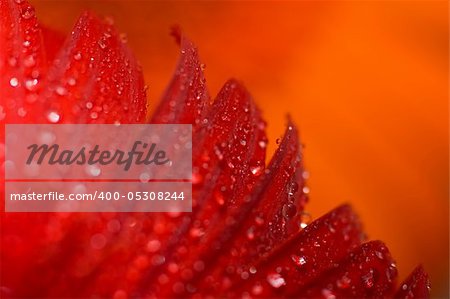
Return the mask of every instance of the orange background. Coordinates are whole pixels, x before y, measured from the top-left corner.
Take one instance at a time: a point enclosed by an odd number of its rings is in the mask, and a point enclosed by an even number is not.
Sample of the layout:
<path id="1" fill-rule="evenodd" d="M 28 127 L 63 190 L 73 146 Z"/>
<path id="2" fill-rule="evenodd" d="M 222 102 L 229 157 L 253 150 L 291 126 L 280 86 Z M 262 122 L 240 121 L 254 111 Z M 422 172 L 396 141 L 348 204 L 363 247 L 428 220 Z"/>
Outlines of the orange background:
<path id="1" fill-rule="evenodd" d="M 446 296 L 448 292 L 449 232 L 448 227 L 449 196 L 448 117 L 448 5 L 446 1 L 352 2 L 202 2 L 90 1 L 32 1 L 42 23 L 68 33 L 82 10 L 90 9 L 100 14 L 113 16 L 119 29 L 127 33 L 130 46 L 143 65 L 151 108 L 155 106 L 175 66 L 178 50 L 168 32 L 171 25 L 180 24 L 189 37 L 198 45 L 202 59 L 207 64 L 206 75 L 211 94 L 215 95 L 225 80 L 233 76 L 243 81 L 253 95 L 269 123 L 270 153 L 274 151 L 276 138 L 283 133 L 286 113 L 290 113 L 300 129 L 305 148 L 305 161 L 310 174 L 311 198 L 307 209 L 316 218 L 343 202 L 350 202 L 361 216 L 370 239 L 381 239 L 387 243 L 397 261 L 402 280 L 417 263 L 422 262 L 431 275 L 433 296 Z"/>

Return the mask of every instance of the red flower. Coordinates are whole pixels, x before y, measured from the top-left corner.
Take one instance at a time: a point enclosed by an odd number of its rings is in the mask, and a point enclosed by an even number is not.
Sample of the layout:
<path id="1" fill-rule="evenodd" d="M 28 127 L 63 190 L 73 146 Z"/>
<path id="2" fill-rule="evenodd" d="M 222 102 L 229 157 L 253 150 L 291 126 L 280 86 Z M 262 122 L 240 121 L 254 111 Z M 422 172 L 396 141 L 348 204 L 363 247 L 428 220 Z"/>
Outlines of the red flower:
<path id="1" fill-rule="evenodd" d="M 199 297 L 321 297 L 328 298 L 397 297 L 401 298 L 428 297 L 429 285 L 427 275 L 419 265 L 395 294 L 397 272 L 395 263 L 385 245 L 379 241 L 366 242 L 358 217 L 348 205 L 341 206 L 309 224 L 304 209 L 307 199 L 300 143 L 295 125 L 290 120 L 278 149 L 269 164 L 265 166 L 265 123 L 247 90 L 236 80 L 228 81 L 211 104 L 196 46 L 178 32 L 174 32 L 182 50 L 178 67 L 160 105 L 151 119 L 151 123 L 191 123 L 194 131 L 193 174 L 193 213 L 2 213 L 2 272 L 1 297 Z M 0 74 L 2 137 L 4 143 L 4 123 L 141 123 L 146 121 L 146 96 L 141 70 L 123 38 L 115 30 L 110 21 L 102 21 L 88 12 L 83 15 L 64 44 L 58 34 L 39 27 L 32 7 L 23 0 L 0 0 L 1 27 Z"/>

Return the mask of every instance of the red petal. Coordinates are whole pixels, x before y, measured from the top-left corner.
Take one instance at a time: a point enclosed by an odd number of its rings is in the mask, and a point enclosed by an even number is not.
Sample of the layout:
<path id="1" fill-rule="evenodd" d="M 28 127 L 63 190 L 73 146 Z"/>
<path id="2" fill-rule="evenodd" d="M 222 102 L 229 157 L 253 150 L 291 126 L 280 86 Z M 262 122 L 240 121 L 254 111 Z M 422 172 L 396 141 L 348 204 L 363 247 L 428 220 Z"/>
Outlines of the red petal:
<path id="1" fill-rule="evenodd" d="M 47 88 L 45 98 L 47 109 L 46 113 L 47 121 L 54 123 L 58 122 L 75 123 L 136 123 L 144 121 L 146 116 L 146 103 L 145 88 L 141 70 L 126 44 L 116 31 L 110 22 L 103 22 L 90 13 L 85 13 L 80 18 L 66 44 L 49 71 Z"/>
<path id="2" fill-rule="evenodd" d="M 422 266 L 418 265 L 413 271 L 405 280 L 403 283 L 401 283 L 399 288 L 395 295 L 395 298 L 411 299 L 412 298 L 422 298 L 420 299 L 430 298 L 430 283 L 428 275 L 424 270 Z"/>
<path id="3" fill-rule="evenodd" d="M 249 267 L 256 259 L 270 251 L 273 246 L 285 240 L 291 235 L 299 230 L 299 216 L 307 199 L 302 191 L 304 183 L 302 176 L 303 170 L 300 161 L 300 144 L 295 126 L 289 123 L 284 137 L 267 170 L 259 169 L 260 173 L 264 173 L 247 201 L 236 207 L 232 212 L 236 218 L 236 230 L 233 234 L 232 243 L 223 249 L 225 252 L 219 255 L 219 260 L 211 264 L 214 270 L 208 277 L 208 282 L 202 287 L 210 288 L 218 288 L 220 292 L 224 291 L 222 281 L 227 280 Z"/>
<path id="4" fill-rule="evenodd" d="M 210 98 L 206 86 L 203 71 L 204 66 L 200 62 L 197 50 L 193 43 L 179 33 L 175 37 L 180 40 L 181 46 L 181 54 L 176 71 L 159 105 L 156 109 L 151 121 L 153 123 L 170 123 L 193 124 L 195 129 L 196 125 L 201 125 L 209 109 Z"/>
<path id="5" fill-rule="evenodd" d="M 238 288 L 234 287 L 231 291 L 234 296 L 243 296 L 246 291 L 253 297 L 272 297 L 295 293 L 298 289 L 315 280 L 327 270 L 333 267 L 362 241 L 362 234 L 361 225 L 358 218 L 349 206 L 344 205 L 316 220 L 281 246 L 274 245 L 275 249 L 258 260 L 237 270 L 237 278 Z M 244 243 L 242 247 L 248 247 Z M 228 267 L 232 266 L 231 262 Z"/>
<path id="6" fill-rule="evenodd" d="M 264 130 L 264 124 L 260 117 L 260 112 L 255 106 L 250 96 L 243 86 L 236 81 L 232 80 L 227 82 L 217 97 L 207 119 L 207 125 L 194 136 L 194 187 L 194 200 L 193 213 L 184 218 L 170 244 L 162 253 L 166 258 L 166 263 L 176 263 L 180 270 L 176 273 L 171 273 L 169 269 L 163 270 L 173 284 L 179 279 L 181 274 L 189 271 L 201 256 L 205 258 L 204 263 L 218 253 L 219 246 L 213 244 L 228 242 L 230 234 L 227 240 L 222 240 L 224 230 L 229 228 L 227 221 L 230 210 L 241 206 L 253 187 L 260 174 L 253 174 L 251 170 L 253 165 L 264 166 L 266 140 Z M 168 289 L 162 291 L 157 296 L 163 296 L 172 292 L 172 287 L 169 282 Z M 183 275 L 188 280 L 194 279 L 194 275 Z M 183 248 L 190 248 L 185 252 Z M 201 276 L 203 273 L 195 273 Z"/>
<path id="7" fill-rule="evenodd" d="M 346 258 L 337 264 L 335 268 L 327 272 L 310 285 L 305 288 L 298 290 L 297 295 L 313 298 L 323 297 L 328 298 L 385 298 L 393 295 L 397 275 L 397 271 L 395 263 L 385 245 L 379 241 L 372 241 L 362 245 L 349 254 Z M 330 243 L 329 246 L 334 246 Z"/>
<path id="8" fill-rule="evenodd" d="M 41 32 L 36 19 L 34 8 L 25 1 L 0 0 L 0 42 L 1 46 L 0 55 L 0 96 L 1 100 L 0 107 L 0 121 L 7 123 L 25 123 L 33 122 L 37 116 L 42 114 L 40 105 L 34 105 L 38 98 L 42 83 L 42 79 L 45 74 L 46 68 L 46 64 Z"/>

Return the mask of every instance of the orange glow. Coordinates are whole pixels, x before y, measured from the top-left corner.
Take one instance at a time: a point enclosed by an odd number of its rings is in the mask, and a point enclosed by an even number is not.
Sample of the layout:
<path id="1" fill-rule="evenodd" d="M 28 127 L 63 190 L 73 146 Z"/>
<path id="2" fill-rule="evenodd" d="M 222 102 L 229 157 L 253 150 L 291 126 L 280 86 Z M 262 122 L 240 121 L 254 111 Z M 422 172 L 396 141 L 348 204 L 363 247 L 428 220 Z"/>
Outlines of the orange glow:
<path id="1" fill-rule="evenodd" d="M 309 180 L 311 195 L 308 209 L 316 218 L 343 202 L 350 202 L 359 213 L 371 238 L 385 241 L 396 258 L 402 279 L 421 261 L 432 277 L 432 297 L 448 294 L 449 231 L 448 227 L 449 195 L 448 152 L 448 3 L 435 1 L 313 2 L 213 2 L 77 1 L 31 1 L 44 24 L 67 33 L 82 10 L 90 9 L 100 14 L 113 16 L 119 29 L 127 33 L 130 46 L 142 64 L 149 87 L 148 94 L 152 110 L 169 80 L 177 59 L 177 47 L 168 33 L 172 25 L 179 24 L 187 35 L 198 45 L 201 57 L 207 66 L 206 75 L 211 93 L 215 95 L 227 78 L 235 77 L 243 81 L 255 98 L 269 124 L 270 152 L 274 151 L 276 138 L 282 133 L 286 114 L 290 114 L 299 126 L 305 148 L 305 161 L 311 176 Z"/>

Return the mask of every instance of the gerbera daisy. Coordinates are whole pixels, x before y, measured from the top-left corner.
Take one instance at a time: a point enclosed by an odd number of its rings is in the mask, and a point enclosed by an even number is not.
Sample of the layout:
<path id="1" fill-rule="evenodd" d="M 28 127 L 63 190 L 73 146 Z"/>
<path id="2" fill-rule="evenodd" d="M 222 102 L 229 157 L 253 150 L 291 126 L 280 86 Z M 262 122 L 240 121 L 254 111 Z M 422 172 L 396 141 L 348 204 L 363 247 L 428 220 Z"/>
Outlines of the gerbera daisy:
<path id="1" fill-rule="evenodd" d="M 403 298 L 426 298 L 429 294 L 429 279 L 420 265 L 404 282 L 398 285 L 396 265 L 387 248 L 381 241 L 367 241 L 358 218 L 349 205 L 343 205 L 312 222 L 304 209 L 308 199 L 301 147 L 296 126 L 288 119 L 285 133 L 269 163 L 265 164 L 266 144 L 265 123 L 250 94 L 238 80 L 228 80 L 213 101 L 208 93 L 197 49 L 178 29 L 173 31 L 181 50 L 180 59 L 174 75 L 158 107 L 149 122 L 189 124 L 193 125 L 193 213 L 2 213 L 2 274 L 1 297 L 78 297 L 147 298 L 176 297 L 209 298 L 220 297 L 368 298 L 394 297 Z M 2 136 L 1 157 L 4 162 L 4 123 L 116 123 L 145 123 L 147 103 L 142 73 L 124 38 L 115 30 L 110 20 L 102 20 L 89 13 L 83 14 L 64 43 L 59 35 L 38 25 L 33 8 L 24 0 L 1 0 L 0 13 L 0 75 Z M 4 205 L 4 182 L 1 191 Z"/>

